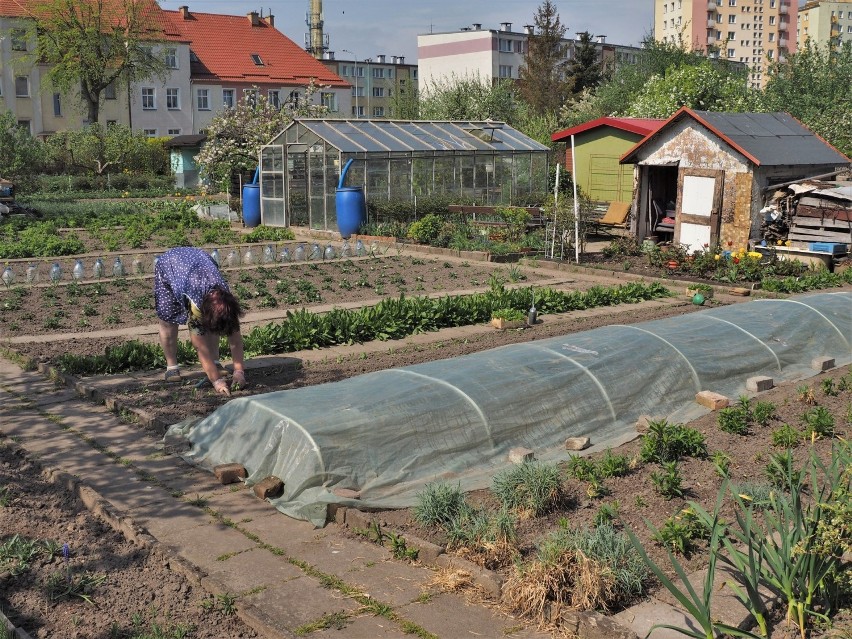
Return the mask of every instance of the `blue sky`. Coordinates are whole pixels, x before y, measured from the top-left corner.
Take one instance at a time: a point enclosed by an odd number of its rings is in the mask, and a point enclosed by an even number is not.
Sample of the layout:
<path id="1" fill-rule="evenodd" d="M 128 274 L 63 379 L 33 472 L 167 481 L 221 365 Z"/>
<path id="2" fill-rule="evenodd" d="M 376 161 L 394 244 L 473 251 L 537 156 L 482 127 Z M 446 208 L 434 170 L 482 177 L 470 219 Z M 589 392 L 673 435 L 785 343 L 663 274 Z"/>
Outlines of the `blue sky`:
<path id="1" fill-rule="evenodd" d="M 325 32 L 330 38 L 330 47 L 338 59 L 352 59 L 343 49 L 353 51 L 358 59 L 373 58 L 380 54 L 406 56 L 406 62 L 416 62 L 417 34 L 458 30 L 473 23 L 481 23 L 484 29 L 498 29 L 501 22 L 513 22 L 513 31 L 521 31 L 524 25 L 533 23 L 539 0 L 323 0 Z M 578 30 L 606 35 L 608 42 L 637 45 L 653 27 L 653 0 L 554 0 L 562 23 L 567 26 L 566 36 L 573 37 Z M 188 4 L 190 11 L 230 14 L 241 14 L 262 10 L 265 16 L 271 11 L 275 17 L 276 27 L 302 47 L 306 31 L 305 18 L 309 8 L 309 0 L 259 0 L 253 1 L 231 0 L 159 0 L 163 8 L 173 10 Z"/>

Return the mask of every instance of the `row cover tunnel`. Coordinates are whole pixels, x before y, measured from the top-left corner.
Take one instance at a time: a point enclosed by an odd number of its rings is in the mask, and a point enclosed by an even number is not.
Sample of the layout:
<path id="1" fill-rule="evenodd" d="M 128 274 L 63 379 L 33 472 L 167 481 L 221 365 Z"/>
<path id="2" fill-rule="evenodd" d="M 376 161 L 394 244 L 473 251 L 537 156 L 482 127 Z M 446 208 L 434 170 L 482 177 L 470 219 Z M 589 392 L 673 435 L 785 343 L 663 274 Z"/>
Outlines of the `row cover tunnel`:
<path id="1" fill-rule="evenodd" d="M 565 438 L 589 435 L 596 450 L 616 444 L 633 434 L 635 422 L 643 413 L 682 422 L 697 418 L 704 410 L 694 401 L 697 392 L 708 389 L 734 398 L 744 393 L 747 377 L 765 374 L 778 382 L 811 376 L 814 357 L 833 357 L 839 366 L 852 362 L 852 292 L 831 292 L 773 300 L 757 300 L 634 325 L 613 325 L 568 335 L 512 345 L 450 359 L 375 372 L 337 382 L 232 400 L 202 421 L 181 423 L 172 428 L 193 443 L 186 459 L 210 468 L 220 463 L 239 462 L 249 471 L 249 485 L 274 474 L 285 482 L 284 495 L 273 502 L 280 511 L 323 526 L 328 502 L 383 508 L 412 506 L 425 484 L 439 480 L 460 484 L 465 491 L 486 487 L 495 473 L 506 467 L 509 450 L 518 446 L 534 450 L 538 460 L 566 460 Z M 333 494 L 335 488 L 360 490 L 360 502 L 350 502 Z"/>

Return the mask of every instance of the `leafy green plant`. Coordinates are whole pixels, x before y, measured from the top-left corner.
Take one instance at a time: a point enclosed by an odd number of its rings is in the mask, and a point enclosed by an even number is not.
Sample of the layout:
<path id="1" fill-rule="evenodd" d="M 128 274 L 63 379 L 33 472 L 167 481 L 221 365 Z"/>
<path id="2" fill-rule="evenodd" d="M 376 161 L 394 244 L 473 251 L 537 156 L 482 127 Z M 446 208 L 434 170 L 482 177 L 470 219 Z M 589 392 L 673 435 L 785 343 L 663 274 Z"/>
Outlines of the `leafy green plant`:
<path id="1" fill-rule="evenodd" d="M 677 515 L 667 518 L 662 526 L 652 534 L 652 539 L 675 553 L 682 555 L 687 555 L 695 550 L 695 541 L 707 539 L 709 535 L 708 529 L 692 509 L 687 507 L 680 511 Z"/>
<path id="2" fill-rule="evenodd" d="M 661 472 L 651 472 L 650 478 L 655 488 L 660 495 L 669 500 L 675 497 L 683 497 L 682 478 L 679 470 L 677 461 L 671 461 L 669 462 L 663 462 Z"/>
<path id="3" fill-rule="evenodd" d="M 745 435 L 749 434 L 749 425 L 748 427 L 749 414 L 740 407 L 729 407 L 721 409 L 718 413 L 718 426 L 722 431 L 734 434 Z"/>
<path id="4" fill-rule="evenodd" d="M 776 411 L 776 406 L 771 402 L 759 401 L 754 404 L 752 411 L 752 417 L 755 423 L 761 426 L 765 426 L 775 417 Z"/>
<path id="5" fill-rule="evenodd" d="M 492 311 L 492 319 L 501 319 L 505 321 L 523 321 L 526 317 L 525 313 L 519 310 L 511 308 L 499 308 Z"/>
<path id="6" fill-rule="evenodd" d="M 69 572 L 58 571 L 51 574 L 44 585 L 45 591 L 51 601 L 56 601 L 68 598 L 77 597 L 90 604 L 94 604 L 93 597 L 95 589 L 106 581 L 106 575 L 87 572 L 75 575 Z"/>
<path id="7" fill-rule="evenodd" d="M 824 406 L 817 406 L 804 413 L 802 417 L 802 421 L 805 427 L 805 436 L 815 439 L 834 436 L 835 432 L 835 421 L 833 416 Z"/>
<path id="8" fill-rule="evenodd" d="M 834 379 L 829 378 L 821 380 L 820 387 L 824 395 L 833 397 L 839 395 L 839 390 L 835 383 Z"/>
<path id="9" fill-rule="evenodd" d="M 711 457 L 711 461 L 717 474 L 723 478 L 728 477 L 731 461 L 732 463 L 731 457 L 725 452 L 717 450 L 712 453 Z"/>
<path id="10" fill-rule="evenodd" d="M 698 431 L 682 424 L 670 423 L 665 420 L 650 421 L 647 432 L 642 437 L 642 443 L 640 451 L 640 459 L 644 462 L 651 462 L 662 463 L 676 461 L 683 457 L 705 458 L 707 454 L 705 439 L 704 435 Z"/>
<path id="11" fill-rule="evenodd" d="M 536 462 L 525 462 L 503 470 L 493 478 L 491 489 L 505 508 L 529 513 L 533 516 L 539 516 L 553 510 L 564 498 L 564 491 L 561 480 L 559 468 L 555 465 Z"/>
<path id="12" fill-rule="evenodd" d="M 795 462 L 792 450 L 788 449 L 781 452 L 773 454 L 765 468 L 765 474 L 770 483 L 780 489 L 788 491 L 793 491 L 797 490 L 801 481 L 802 471 L 795 469 Z"/>
<path id="13" fill-rule="evenodd" d="M 772 432 L 772 442 L 774 446 L 784 448 L 794 448 L 799 445 L 803 437 L 802 433 L 788 424 L 784 424 L 784 425 Z"/>
<path id="14" fill-rule="evenodd" d="M 600 505 L 595 515 L 594 520 L 595 526 L 598 526 L 606 524 L 613 525 L 618 515 L 620 503 L 616 500 L 609 503 L 604 503 Z"/>

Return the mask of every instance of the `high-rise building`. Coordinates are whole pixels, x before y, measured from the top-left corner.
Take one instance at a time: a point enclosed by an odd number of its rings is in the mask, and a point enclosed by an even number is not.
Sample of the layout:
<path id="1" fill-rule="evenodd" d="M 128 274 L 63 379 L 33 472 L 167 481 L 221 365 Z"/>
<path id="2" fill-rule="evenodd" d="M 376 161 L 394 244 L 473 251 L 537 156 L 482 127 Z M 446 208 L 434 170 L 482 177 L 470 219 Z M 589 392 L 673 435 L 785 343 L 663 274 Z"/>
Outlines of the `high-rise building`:
<path id="1" fill-rule="evenodd" d="M 357 59 L 352 52 L 346 51 L 348 55 L 353 56 L 351 60 L 337 59 L 334 51 L 325 51 L 322 63 L 332 72 L 351 84 L 351 113 L 345 110 L 333 111 L 335 115 L 346 117 L 361 118 L 400 118 L 393 105 L 403 102 L 417 90 L 418 65 L 405 63 L 404 56 L 387 56 L 381 53 L 374 58 Z"/>
<path id="2" fill-rule="evenodd" d="M 852 1 L 837 1 L 811 0 L 798 9 L 797 29 L 798 41 L 803 44 L 809 39 L 814 43 L 821 45 L 829 44 L 833 46 L 838 46 L 845 40 L 852 40 Z"/>
<path id="3" fill-rule="evenodd" d="M 763 87 L 767 78 L 766 71 L 769 65 L 796 51 L 796 26 L 798 9 L 795 0 L 655 0 L 655 19 L 654 36 L 659 41 L 675 43 L 682 41 L 687 48 L 705 50 L 709 57 L 741 62 L 748 66 L 750 83 L 756 87 Z"/>

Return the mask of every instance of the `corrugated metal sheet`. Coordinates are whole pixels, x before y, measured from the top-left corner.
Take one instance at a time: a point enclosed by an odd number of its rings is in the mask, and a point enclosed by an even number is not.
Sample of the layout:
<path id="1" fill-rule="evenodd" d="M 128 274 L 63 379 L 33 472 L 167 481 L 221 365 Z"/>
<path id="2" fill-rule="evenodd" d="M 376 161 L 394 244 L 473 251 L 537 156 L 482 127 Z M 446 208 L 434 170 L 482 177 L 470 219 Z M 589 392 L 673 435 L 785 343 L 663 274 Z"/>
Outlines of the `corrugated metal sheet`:
<path id="1" fill-rule="evenodd" d="M 694 111 L 695 115 L 760 161 L 761 166 L 798 165 L 848 164 L 849 160 L 787 113 L 734 113 Z"/>
<path id="2" fill-rule="evenodd" d="M 548 152 L 549 148 L 526 136 L 505 123 L 485 121 L 423 121 L 314 119 L 300 118 L 292 122 L 285 130 L 300 124 L 344 153 L 443 152 Z M 271 144 L 279 143 L 285 138 L 283 130 Z"/>

